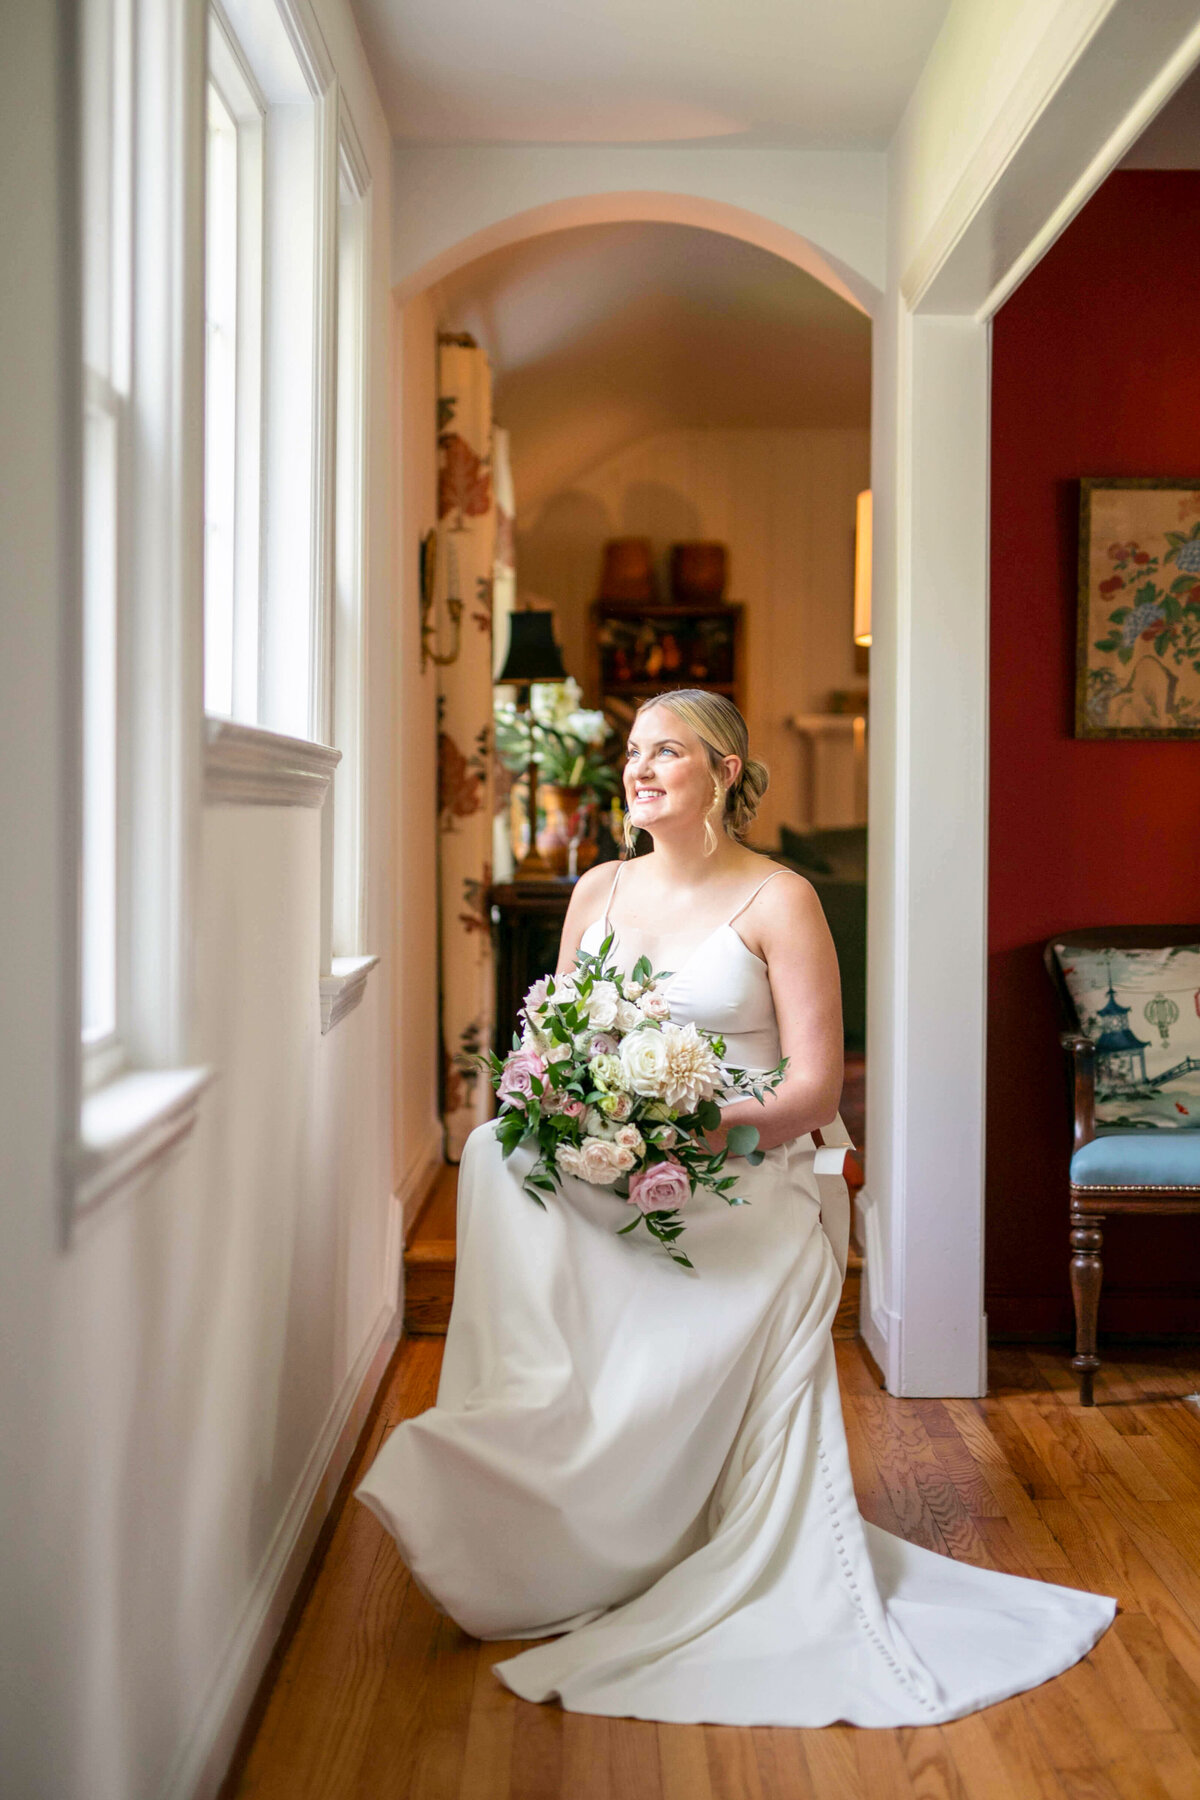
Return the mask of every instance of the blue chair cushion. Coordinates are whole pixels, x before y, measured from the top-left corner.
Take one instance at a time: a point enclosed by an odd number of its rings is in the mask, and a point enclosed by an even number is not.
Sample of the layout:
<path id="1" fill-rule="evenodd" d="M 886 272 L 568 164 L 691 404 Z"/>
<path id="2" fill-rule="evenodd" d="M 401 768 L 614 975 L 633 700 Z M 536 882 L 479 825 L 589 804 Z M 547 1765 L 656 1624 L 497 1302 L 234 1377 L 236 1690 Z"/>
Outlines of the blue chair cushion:
<path id="1" fill-rule="evenodd" d="M 1200 1129 L 1165 1131 L 1149 1129 L 1136 1131 L 1102 1133 L 1073 1154 L 1070 1167 L 1071 1182 L 1078 1186 L 1176 1186 L 1200 1188 Z"/>

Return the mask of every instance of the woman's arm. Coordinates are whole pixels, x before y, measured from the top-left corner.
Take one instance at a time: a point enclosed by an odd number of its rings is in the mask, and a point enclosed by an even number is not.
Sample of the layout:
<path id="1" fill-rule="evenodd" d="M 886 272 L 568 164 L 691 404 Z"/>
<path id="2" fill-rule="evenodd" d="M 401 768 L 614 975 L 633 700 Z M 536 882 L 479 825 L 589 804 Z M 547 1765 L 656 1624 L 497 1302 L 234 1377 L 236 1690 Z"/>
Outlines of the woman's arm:
<path id="1" fill-rule="evenodd" d="M 573 969 L 581 937 L 589 925 L 602 914 L 617 867 L 613 862 L 596 863 L 579 878 L 573 891 L 564 921 L 555 975 L 560 976 Z"/>
<path id="2" fill-rule="evenodd" d="M 764 888 L 753 907 L 756 936 L 766 963 L 779 1027 L 782 1054 L 788 1058 L 788 1069 L 781 1084 L 761 1103 L 749 1098 L 722 1107 L 722 1126 L 708 1137 L 714 1148 L 723 1148 L 728 1126 L 751 1123 L 759 1129 L 759 1149 L 767 1150 L 830 1122 L 837 1112 L 843 1081 L 843 1025 L 838 964 L 832 938 L 815 888 L 804 878 L 788 870 Z"/>

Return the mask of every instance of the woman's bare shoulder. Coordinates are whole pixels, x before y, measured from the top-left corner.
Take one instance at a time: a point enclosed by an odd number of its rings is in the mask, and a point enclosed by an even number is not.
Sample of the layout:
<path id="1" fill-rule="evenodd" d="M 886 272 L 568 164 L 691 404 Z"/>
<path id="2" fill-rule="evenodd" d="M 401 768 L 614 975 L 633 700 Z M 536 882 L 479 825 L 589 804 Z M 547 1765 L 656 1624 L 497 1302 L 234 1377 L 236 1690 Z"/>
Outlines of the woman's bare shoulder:
<path id="1" fill-rule="evenodd" d="M 614 879 L 620 866 L 616 861 L 597 863 L 580 875 L 573 888 L 569 905 L 569 912 L 573 919 L 577 918 L 586 921 L 601 915 Z"/>
<path id="2" fill-rule="evenodd" d="M 772 876 L 768 876 L 761 892 L 757 897 L 756 906 L 761 908 L 760 916 L 766 924 L 785 927 L 803 924 L 817 919 L 824 920 L 824 911 L 815 887 L 807 878 L 793 868 L 776 866 Z"/>

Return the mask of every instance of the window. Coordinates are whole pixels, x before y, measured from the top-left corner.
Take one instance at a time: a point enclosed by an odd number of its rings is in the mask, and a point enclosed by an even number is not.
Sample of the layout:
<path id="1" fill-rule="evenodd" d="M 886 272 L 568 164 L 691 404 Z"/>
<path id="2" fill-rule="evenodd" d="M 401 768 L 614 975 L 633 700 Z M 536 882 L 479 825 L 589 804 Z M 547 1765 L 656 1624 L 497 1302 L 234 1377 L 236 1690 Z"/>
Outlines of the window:
<path id="1" fill-rule="evenodd" d="M 376 957 L 361 953 L 366 938 L 365 831 L 365 768 L 366 718 L 364 669 L 367 411 L 368 278 L 367 261 L 367 170 L 349 119 L 342 117 L 339 134 L 334 412 L 334 541 L 332 607 L 324 636 L 328 642 L 332 739 L 340 754 L 325 831 L 326 879 L 321 969 L 322 1025 L 325 1031 L 358 1001 Z"/>
<path id="2" fill-rule="evenodd" d="M 259 568 L 261 415 L 263 100 L 222 15 L 213 13 L 209 20 L 206 144 L 205 289 L 205 386 L 204 697 L 207 712 L 252 722 L 259 718 Z"/>
<path id="3" fill-rule="evenodd" d="M 81 498 L 76 522 L 80 575 L 78 596 L 79 820 L 78 1006 L 63 1021 L 79 1080 L 65 1089 L 63 1205 L 65 1242 L 83 1213 L 148 1170 L 189 1130 L 209 1071 L 186 1066 L 187 796 L 196 721 L 187 708 L 189 647 L 199 618 L 198 484 L 187 450 L 199 432 L 198 327 L 190 302 L 200 274 L 199 172 L 194 163 L 194 76 L 187 33 L 163 29 L 164 0 L 80 0 L 78 23 L 80 345 L 83 401 L 77 441 Z"/>
<path id="4" fill-rule="evenodd" d="M 343 148 L 339 175 L 336 406 L 335 566 L 333 648 L 333 740 L 343 755 L 334 780 L 334 885 L 332 911 L 332 951 L 335 956 L 357 955 L 363 943 L 362 896 L 363 775 L 365 722 L 363 687 L 365 444 L 366 431 L 365 194 L 354 158 Z"/>
<path id="5" fill-rule="evenodd" d="M 327 143 L 328 118 L 336 115 L 336 91 L 323 46 L 306 44 L 302 21 L 288 0 L 214 0 L 208 15 L 205 258 L 205 458 L 204 699 L 209 715 L 328 744 L 328 704 L 322 688 L 322 627 L 330 580 L 331 428 L 323 395 L 330 382 L 334 252 L 326 190 L 333 175 L 333 146 Z"/>
<path id="6" fill-rule="evenodd" d="M 119 986 L 117 788 L 120 624 L 118 601 L 123 566 L 121 516 L 123 450 L 129 397 L 132 22 L 128 0 L 86 7 L 82 21 L 82 331 L 84 360 L 82 454 L 82 709 L 83 767 L 82 824 L 81 1011 L 84 1081 L 92 1087 L 119 1067 L 118 995 Z"/>

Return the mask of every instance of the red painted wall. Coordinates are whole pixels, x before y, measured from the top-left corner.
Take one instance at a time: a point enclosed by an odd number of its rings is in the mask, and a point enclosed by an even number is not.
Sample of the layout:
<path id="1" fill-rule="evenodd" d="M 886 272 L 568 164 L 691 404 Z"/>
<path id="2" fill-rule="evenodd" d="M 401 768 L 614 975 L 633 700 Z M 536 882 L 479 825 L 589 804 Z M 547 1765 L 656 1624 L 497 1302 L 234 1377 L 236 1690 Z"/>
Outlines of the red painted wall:
<path id="1" fill-rule="evenodd" d="M 1053 1001 L 1040 959 L 1043 941 L 1074 926 L 1200 920 L 1200 742 L 1076 741 L 1073 736 L 1078 480 L 1083 474 L 1200 477 L 1200 172 L 1115 172 L 998 315 L 993 340 L 987 1261 L 988 1322 L 994 1334 L 1053 1335 L 1070 1330 L 1066 1193 L 1069 1126 Z M 1200 1217 L 1109 1222 L 1101 1326 L 1114 1332 L 1200 1331 Z"/>

